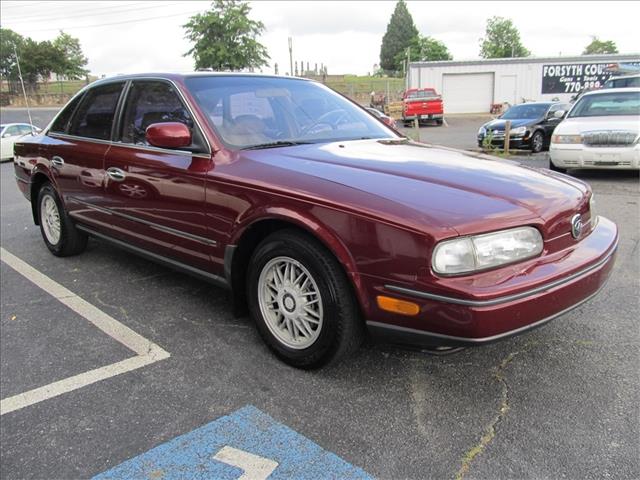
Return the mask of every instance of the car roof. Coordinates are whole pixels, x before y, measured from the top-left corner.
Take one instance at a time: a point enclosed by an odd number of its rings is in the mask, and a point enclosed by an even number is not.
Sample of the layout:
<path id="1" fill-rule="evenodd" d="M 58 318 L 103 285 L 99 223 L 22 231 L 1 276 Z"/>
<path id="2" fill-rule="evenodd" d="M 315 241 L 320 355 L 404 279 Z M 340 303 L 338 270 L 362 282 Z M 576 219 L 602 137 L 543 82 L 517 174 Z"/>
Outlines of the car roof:
<path id="1" fill-rule="evenodd" d="M 548 106 L 556 104 L 569 103 L 567 102 L 566 102 L 546 101 L 548 102 L 527 102 L 519 104 L 512 105 L 510 108 L 518 106 L 528 105 L 527 106 L 535 105 L 539 105 Z"/>
<path id="2" fill-rule="evenodd" d="M 601 89 L 585 92 L 583 96 L 587 96 L 605 94 L 621 92 L 625 92 L 640 93 L 640 87 L 625 87 L 623 88 L 615 88 Z"/>
<path id="3" fill-rule="evenodd" d="M 314 80 L 295 76 L 283 76 L 279 75 L 255 73 L 234 72 L 195 71 L 197 72 L 176 73 L 164 72 L 154 72 L 118 75 L 104 78 L 91 83 L 89 86 L 91 87 L 106 83 L 139 79 L 162 79 L 175 81 L 178 80 L 184 80 L 188 78 L 207 77 L 244 77 L 271 78 L 283 80 L 293 80 L 314 82 Z"/>

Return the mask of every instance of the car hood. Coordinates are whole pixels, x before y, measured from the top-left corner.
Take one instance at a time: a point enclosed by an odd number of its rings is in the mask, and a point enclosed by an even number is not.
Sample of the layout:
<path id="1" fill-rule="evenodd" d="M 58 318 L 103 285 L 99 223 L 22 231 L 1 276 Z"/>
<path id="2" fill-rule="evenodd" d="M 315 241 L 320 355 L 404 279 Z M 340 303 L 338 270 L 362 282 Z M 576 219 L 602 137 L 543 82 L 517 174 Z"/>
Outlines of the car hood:
<path id="1" fill-rule="evenodd" d="M 628 115 L 630 116 L 580 117 L 567 118 L 560 123 L 553 133 L 558 134 L 580 134 L 588 131 L 609 130 L 617 130 L 634 131 L 640 135 L 640 120 L 638 116 Z"/>
<path id="2" fill-rule="evenodd" d="M 506 120 L 500 119 L 495 119 L 483 125 L 484 129 L 491 130 L 504 131 L 505 129 Z M 514 128 L 522 126 L 529 126 L 534 125 L 540 121 L 540 119 L 515 119 L 511 121 L 511 128 Z"/>
<path id="3" fill-rule="evenodd" d="M 411 228 L 431 231 L 440 229 L 445 235 L 475 233 L 524 224 L 537 224 L 544 230 L 583 201 L 588 188 L 582 182 L 545 170 L 533 170 L 509 161 L 494 159 L 447 148 L 404 141 L 363 140 L 240 152 L 244 165 L 240 170 L 243 177 L 266 186 L 332 203 L 339 208 L 347 208 Z"/>

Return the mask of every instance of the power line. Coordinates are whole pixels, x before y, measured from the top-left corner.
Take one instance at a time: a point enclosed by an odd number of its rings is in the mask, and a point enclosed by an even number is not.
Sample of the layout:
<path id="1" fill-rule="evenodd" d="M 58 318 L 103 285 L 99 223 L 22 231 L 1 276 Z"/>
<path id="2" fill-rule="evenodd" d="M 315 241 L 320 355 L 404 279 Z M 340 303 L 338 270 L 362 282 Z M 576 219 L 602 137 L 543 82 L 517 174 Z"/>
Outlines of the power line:
<path id="1" fill-rule="evenodd" d="M 9 20 L 10 25 L 21 23 L 30 23 L 49 22 L 53 20 L 65 20 L 68 18 L 77 18 L 86 17 L 96 13 L 96 9 L 85 13 L 81 13 L 78 15 L 66 15 L 59 17 L 42 17 L 39 19 L 35 19 L 27 20 L 21 17 L 19 20 Z M 134 12 L 140 10 L 148 10 L 158 8 L 156 5 L 152 6 L 148 5 L 144 7 L 129 8 L 123 10 L 113 9 L 109 12 L 104 12 L 100 13 L 101 16 L 106 15 L 111 15 Z M 180 2 L 174 2 L 172 3 L 163 3 L 162 7 L 180 5 Z"/>
<path id="2" fill-rule="evenodd" d="M 60 8 L 65 6 L 73 8 L 73 12 L 89 12 L 93 10 L 102 10 L 112 8 L 130 7 L 147 3 L 142 1 L 129 3 L 119 2 L 115 5 L 106 5 L 102 2 L 95 1 L 93 2 L 79 1 L 81 2 L 61 2 L 57 4 L 53 4 L 53 2 L 42 2 L 51 5 L 56 5 L 54 11 L 48 10 L 54 14 L 59 13 Z M 29 11 L 25 14 L 19 6 L 17 10 L 6 11 L 7 7 L 3 7 L 3 13 L 26 19 L 37 18 L 41 18 L 47 14 L 42 8 L 37 11 Z M 75 6 L 79 4 L 79 8 Z"/>
<path id="3" fill-rule="evenodd" d="M 117 12 L 131 10 L 130 7 L 139 8 L 141 4 L 145 4 L 146 2 L 138 2 L 136 3 L 112 6 L 92 7 L 85 9 L 75 9 L 71 10 L 70 15 L 63 15 L 60 11 L 54 12 L 52 17 L 44 11 L 34 15 L 23 15 L 12 13 L 12 17 L 9 22 L 13 23 L 36 22 L 61 18 L 70 18 L 97 13 L 101 15 L 109 15 L 109 11 Z M 148 3 L 147 3 L 145 8 L 151 8 Z"/>
<path id="4" fill-rule="evenodd" d="M 198 13 L 202 13 L 202 9 L 198 11 L 184 12 L 174 14 L 131 20 L 98 24 L 87 25 L 67 27 L 59 27 L 43 29 L 38 28 L 39 32 L 47 31 L 51 31 L 66 30 L 66 31 L 78 29 L 91 28 L 124 24 L 135 23 L 143 22 L 153 20 L 180 16 L 187 15 L 192 15 Z"/>
<path id="5" fill-rule="evenodd" d="M 15 5 L 11 5 L 2 7 L 5 11 L 7 8 L 12 9 L 10 8 L 22 9 L 39 5 L 40 4 L 47 3 L 51 3 L 49 2 L 43 1 L 33 2 L 23 1 L 25 2 L 20 2 L 20 4 Z"/>

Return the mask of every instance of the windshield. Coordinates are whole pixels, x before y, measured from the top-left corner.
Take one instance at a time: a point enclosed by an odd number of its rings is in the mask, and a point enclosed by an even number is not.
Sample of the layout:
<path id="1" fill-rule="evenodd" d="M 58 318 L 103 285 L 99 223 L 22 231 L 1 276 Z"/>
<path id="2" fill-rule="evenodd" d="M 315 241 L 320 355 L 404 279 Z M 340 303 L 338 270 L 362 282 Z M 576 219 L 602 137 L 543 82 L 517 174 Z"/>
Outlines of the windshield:
<path id="1" fill-rule="evenodd" d="M 581 117 L 631 115 L 640 115 L 640 92 L 623 92 L 601 93 L 583 96 L 575 105 L 568 116 L 571 117 Z"/>
<path id="2" fill-rule="evenodd" d="M 205 112 L 212 127 L 224 143 L 232 147 L 243 148 L 270 147 L 304 143 L 317 143 L 370 138 L 398 138 L 395 134 L 365 111 L 319 83 L 303 80 L 266 77 L 222 75 L 186 78 L 186 84 L 198 103 Z"/>
<path id="3" fill-rule="evenodd" d="M 504 113 L 500 118 L 509 120 L 518 119 L 535 119 L 543 117 L 550 106 L 546 104 L 523 104 L 521 105 L 513 106 Z"/>

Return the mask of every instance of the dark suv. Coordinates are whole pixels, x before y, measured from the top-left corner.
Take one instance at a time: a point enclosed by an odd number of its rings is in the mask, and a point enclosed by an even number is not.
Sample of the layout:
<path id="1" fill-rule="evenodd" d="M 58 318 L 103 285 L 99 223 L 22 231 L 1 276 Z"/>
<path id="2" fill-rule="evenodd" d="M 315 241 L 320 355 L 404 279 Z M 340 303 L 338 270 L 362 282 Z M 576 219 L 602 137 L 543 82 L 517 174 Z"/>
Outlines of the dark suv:
<path id="1" fill-rule="evenodd" d="M 505 126 L 507 120 L 511 121 L 510 140 L 509 147 L 513 149 L 528 149 L 535 153 L 548 149 L 552 133 L 555 128 L 562 119 L 555 116 L 556 111 L 568 112 L 570 104 L 549 102 L 537 102 L 535 103 L 527 103 L 511 107 L 504 114 L 480 127 L 477 137 L 479 147 L 486 147 L 487 137 L 491 137 L 491 145 L 500 148 L 504 148 Z"/>

